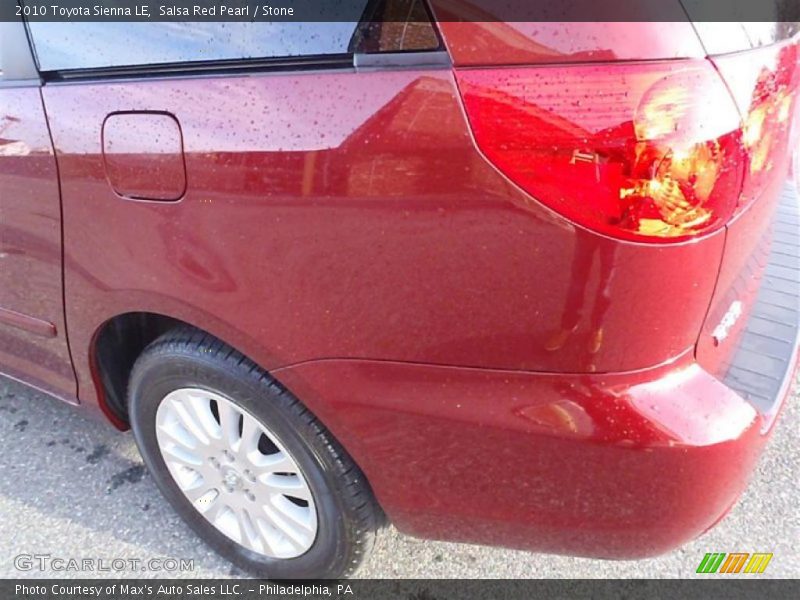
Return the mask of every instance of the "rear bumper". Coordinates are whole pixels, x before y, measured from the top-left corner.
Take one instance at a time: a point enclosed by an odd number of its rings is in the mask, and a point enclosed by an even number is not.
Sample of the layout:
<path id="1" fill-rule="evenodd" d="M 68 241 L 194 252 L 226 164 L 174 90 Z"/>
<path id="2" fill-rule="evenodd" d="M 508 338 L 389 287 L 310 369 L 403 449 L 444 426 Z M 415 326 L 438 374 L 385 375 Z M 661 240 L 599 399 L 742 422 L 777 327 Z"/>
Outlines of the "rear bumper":
<path id="1" fill-rule="evenodd" d="M 364 471 L 389 519 L 402 531 L 419 536 L 585 556 L 629 558 L 659 554 L 692 539 L 716 523 L 742 493 L 767 438 L 765 417 L 750 403 L 688 358 L 671 366 L 630 374 L 575 376 L 544 375 L 365 361 L 320 361 L 281 370 L 276 375 L 325 421 Z"/>

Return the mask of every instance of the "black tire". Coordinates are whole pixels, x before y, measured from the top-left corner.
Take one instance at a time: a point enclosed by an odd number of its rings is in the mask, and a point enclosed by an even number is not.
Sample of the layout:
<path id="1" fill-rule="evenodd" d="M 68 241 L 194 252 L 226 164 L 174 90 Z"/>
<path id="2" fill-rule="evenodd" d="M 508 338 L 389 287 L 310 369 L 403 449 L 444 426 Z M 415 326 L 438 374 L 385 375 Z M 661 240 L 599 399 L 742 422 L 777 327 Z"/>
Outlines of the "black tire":
<path id="1" fill-rule="evenodd" d="M 382 521 L 381 513 L 363 474 L 323 425 L 294 397 L 254 363 L 212 336 L 191 328 L 178 328 L 163 335 L 148 346 L 135 363 L 128 388 L 128 401 L 130 421 L 137 444 L 150 473 L 163 494 L 178 513 L 199 536 L 218 553 L 240 568 L 256 576 L 274 579 L 346 578 L 356 570 L 372 547 L 376 531 Z M 260 420 L 274 432 L 302 470 L 314 497 L 318 527 L 316 537 L 310 549 L 296 558 L 278 559 L 254 552 L 225 535 L 205 519 L 177 486 L 162 457 L 156 438 L 156 412 L 161 401 L 170 391 L 189 386 L 206 389 L 224 396 Z"/>

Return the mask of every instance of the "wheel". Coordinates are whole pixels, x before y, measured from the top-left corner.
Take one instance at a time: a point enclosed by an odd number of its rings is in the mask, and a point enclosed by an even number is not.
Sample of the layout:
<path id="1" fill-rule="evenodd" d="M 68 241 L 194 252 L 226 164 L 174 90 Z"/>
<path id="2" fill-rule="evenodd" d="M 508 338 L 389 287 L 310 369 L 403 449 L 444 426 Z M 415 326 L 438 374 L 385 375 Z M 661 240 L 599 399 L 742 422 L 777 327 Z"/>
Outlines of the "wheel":
<path id="1" fill-rule="evenodd" d="M 241 568 L 257 576 L 280 579 L 336 578 L 351 575 L 370 550 L 382 516 L 363 474 L 321 423 L 291 395 L 255 364 L 210 335 L 184 327 L 164 334 L 145 349 L 134 365 L 128 391 L 130 421 L 139 450 L 159 489 L 184 520 L 217 552 Z"/>

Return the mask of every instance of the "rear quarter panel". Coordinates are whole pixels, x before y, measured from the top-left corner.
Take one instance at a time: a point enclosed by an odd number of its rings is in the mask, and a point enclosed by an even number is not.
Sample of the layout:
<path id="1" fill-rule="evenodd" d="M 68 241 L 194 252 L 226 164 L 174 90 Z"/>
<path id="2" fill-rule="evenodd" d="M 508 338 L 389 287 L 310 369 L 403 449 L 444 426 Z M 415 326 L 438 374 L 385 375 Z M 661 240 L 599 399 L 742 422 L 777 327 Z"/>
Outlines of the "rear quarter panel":
<path id="1" fill-rule="evenodd" d="M 44 91 L 61 171 L 64 212 L 67 317 L 83 396 L 91 389 L 90 354 L 93 335 L 107 319 L 132 310 L 166 314 L 207 330 L 245 353 L 266 369 L 322 358 L 361 358 L 553 372 L 630 370 L 660 364 L 693 346 L 714 284 L 708 266 L 718 264 L 722 246 L 721 235 L 665 247 L 620 243 L 577 228 L 521 193 L 484 160 L 473 145 L 450 72 L 439 70 L 365 73 L 342 72 L 50 85 Z M 117 196 L 107 181 L 101 153 L 100 127 L 109 112 L 140 110 L 174 114 L 183 132 L 188 190 L 178 202 L 134 201 Z M 573 336 L 555 349 L 549 341 L 567 316 L 577 322 Z M 606 332 L 600 349 L 589 351 L 592 328 L 598 317 Z"/>

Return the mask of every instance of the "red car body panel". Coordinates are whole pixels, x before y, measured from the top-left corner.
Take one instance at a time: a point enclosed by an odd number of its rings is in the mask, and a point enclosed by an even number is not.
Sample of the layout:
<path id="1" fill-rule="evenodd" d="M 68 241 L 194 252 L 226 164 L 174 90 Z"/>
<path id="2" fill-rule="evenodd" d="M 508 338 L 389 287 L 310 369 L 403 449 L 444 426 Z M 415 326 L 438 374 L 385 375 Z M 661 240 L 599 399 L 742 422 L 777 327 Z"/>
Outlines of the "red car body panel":
<path id="1" fill-rule="evenodd" d="M 43 390 L 73 400 L 76 395 L 75 377 L 67 343 L 62 288 L 61 212 L 57 171 L 39 88 L 0 88 L 0 194 L 0 349 L 0 364 L 8 375 L 21 379 Z"/>
<path id="2" fill-rule="evenodd" d="M 29 342 L 0 357 L 5 366 L 23 360 L 31 380 L 38 372 L 50 392 L 75 397 L 61 303 L 58 180 L 63 211 L 65 309 L 80 401 L 125 425 L 106 405 L 94 355 L 97 335 L 107 321 L 130 311 L 165 315 L 204 329 L 253 359 L 297 395 L 329 428 L 362 468 L 388 517 L 403 531 L 425 536 L 584 555 L 625 558 L 661 553 L 707 530 L 727 511 L 745 485 L 774 420 L 720 381 L 738 335 L 715 347 L 711 338 L 734 296 L 749 307 L 756 288 L 744 294 L 735 284 L 766 235 L 784 177 L 777 163 L 773 182 L 725 228 L 681 243 L 649 244 L 614 239 L 573 224 L 521 190 L 486 159 L 475 145 L 452 69 L 424 68 L 394 71 L 343 70 L 47 84 L 42 91 L 58 164 L 57 174 L 43 121 L 8 128 L 3 144 L 30 140 L 42 149 L 21 160 L 0 155 L 0 184 L 23 195 L 37 190 L 36 204 L 24 204 L 14 233 L 43 283 L 19 311 L 53 324 L 57 337 Z M 456 70 L 488 65 L 705 57 L 703 45 L 689 23 L 643 24 L 570 24 L 511 24 L 495 23 L 441 23 L 441 31 Z M 0 96 L 24 107 L 20 93 L 38 102 L 39 90 L 0 91 Z M 21 272 L 10 272 L 0 292 L 3 307 L 15 308 L 6 281 L 20 282 Z M 32 217 L 41 204 L 45 221 Z"/>

